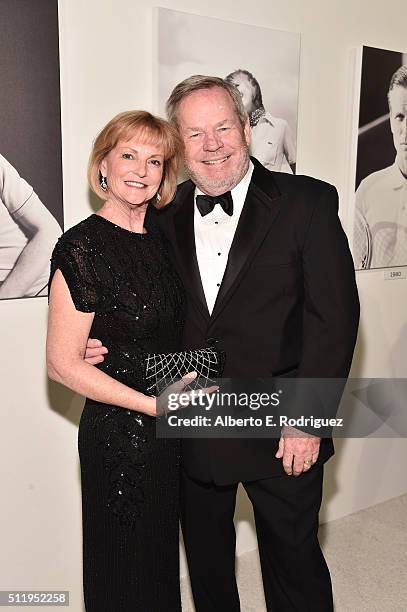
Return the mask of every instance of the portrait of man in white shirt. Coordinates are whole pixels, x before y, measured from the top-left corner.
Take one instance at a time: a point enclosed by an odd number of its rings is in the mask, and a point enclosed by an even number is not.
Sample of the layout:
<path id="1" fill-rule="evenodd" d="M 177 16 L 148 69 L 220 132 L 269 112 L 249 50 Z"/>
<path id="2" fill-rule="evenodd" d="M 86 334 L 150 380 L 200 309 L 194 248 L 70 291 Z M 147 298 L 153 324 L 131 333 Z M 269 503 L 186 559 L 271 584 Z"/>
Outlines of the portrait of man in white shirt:
<path id="1" fill-rule="evenodd" d="M 353 254 L 356 269 L 372 269 L 407 265 L 407 66 L 401 66 L 391 77 L 388 93 L 388 100 L 390 116 L 390 127 L 396 154 L 394 163 L 387 167 L 372 173 L 362 180 L 356 191 L 355 200 L 355 214 L 353 244 Z"/>
<path id="2" fill-rule="evenodd" d="M 251 133 L 250 153 L 268 169 L 281 172 L 295 173 L 295 165 L 296 155 L 294 139 L 289 124 L 285 119 L 274 116 L 264 108 L 261 89 L 258 81 L 249 70 L 239 69 L 227 75 L 226 80 L 234 84 L 238 89 L 242 97 L 242 102 L 249 117 Z"/>

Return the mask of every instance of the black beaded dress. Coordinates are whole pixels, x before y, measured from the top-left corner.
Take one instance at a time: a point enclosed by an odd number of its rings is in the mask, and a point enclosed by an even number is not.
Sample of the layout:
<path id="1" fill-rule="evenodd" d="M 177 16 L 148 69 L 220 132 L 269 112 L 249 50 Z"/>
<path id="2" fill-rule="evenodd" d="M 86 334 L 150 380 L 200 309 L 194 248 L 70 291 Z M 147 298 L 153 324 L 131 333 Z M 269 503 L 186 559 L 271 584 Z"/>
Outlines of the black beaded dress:
<path id="1" fill-rule="evenodd" d="M 81 467 L 83 524 L 83 557 L 84 595 L 87 612 L 179 612 L 181 608 L 179 588 L 178 510 L 180 449 L 178 440 L 155 438 L 155 419 L 144 414 L 87 399 L 80 422 L 78 442 Z M 145 353 L 179 351 L 184 312 L 183 290 L 179 279 L 170 262 L 159 232 L 150 219 L 146 234 L 132 233 L 97 215 L 92 215 L 64 234 L 55 247 L 51 263 L 51 280 L 56 269 L 60 269 L 68 285 L 76 310 L 95 313 L 89 337 L 100 339 L 109 351 L 98 368 L 126 385 L 143 392 L 142 360 Z"/>

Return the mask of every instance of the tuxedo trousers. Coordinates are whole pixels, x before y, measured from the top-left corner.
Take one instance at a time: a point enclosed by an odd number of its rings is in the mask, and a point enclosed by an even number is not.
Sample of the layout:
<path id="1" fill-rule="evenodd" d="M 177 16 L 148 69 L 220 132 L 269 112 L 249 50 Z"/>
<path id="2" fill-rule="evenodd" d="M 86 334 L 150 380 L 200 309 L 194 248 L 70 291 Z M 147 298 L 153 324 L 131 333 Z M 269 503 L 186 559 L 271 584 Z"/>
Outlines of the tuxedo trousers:
<path id="1" fill-rule="evenodd" d="M 242 483 L 253 506 L 267 612 L 333 612 L 333 605 L 330 575 L 318 541 L 318 517 L 322 496 L 323 466 L 316 465 L 298 477 L 286 475 Z M 240 604 L 235 575 L 235 529 L 233 520 L 238 483 L 224 486 L 197 481 L 183 472 L 181 486 L 181 517 L 183 534 L 196 612 L 240 612 Z"/>

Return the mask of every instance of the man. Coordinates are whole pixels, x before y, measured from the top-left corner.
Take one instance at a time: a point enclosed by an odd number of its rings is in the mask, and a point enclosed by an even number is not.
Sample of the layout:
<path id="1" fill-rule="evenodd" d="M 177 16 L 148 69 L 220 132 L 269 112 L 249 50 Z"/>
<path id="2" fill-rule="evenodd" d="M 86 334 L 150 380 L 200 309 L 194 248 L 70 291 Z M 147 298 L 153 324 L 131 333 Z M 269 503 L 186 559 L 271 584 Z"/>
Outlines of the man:
<path id="1" fill-rule="evenodd" d="M 229 82 L 213 77 L 194 76 L 176 86 L 167 103 L 168 116 L 178 127 L 185 146 L 184 164 L 191 179 L 179 186 L 174 202 L 160 218 L 172 249 L 172 253 L 188 294 L 184 344 L 191 349 L 206 346 L 209 337 L 221 340 L 226 353 L 225 378 L 269 377 L 273 374 L 297 375 L 301 377 L 347 377 L 356 336 L 359 309 L 351 256 L 337 214 L 337 193 L 332 186 L 310 178 L 270 172 L 247 154 L 251 129 L 238 91 Z M 235 575 L 235 533 L 233 519 L 238 483 L 242 481 L 254 508 L 267 609 L 276 612 L 328 612 L 333 609 L 329 572 L 317 541 L 318 513 L 321 501 L 323 463 L 333 454 L 332 442 L 285 427 L 280 439 L 195 439 L 183 440 L 182 525 L 196 612 L 238 612 L 240 607 Z M 100 355 L 100 348 L 87 351 L 87 356 Z"/>
<path id="2" fill-rule="evenodd" d="M 396 155 L 393 165 L 373 173 L 366 177 L 360 184 L 356 192 L 353 250 L 356 269 L 376 268 L 407 265 L 407 66 L 402 66 L 392 76 L 388 92 L 388 99 L 390 115 L 390 124 Z"/>
<path id="3" fill-rule="evenodd" d="M 295 160 L 296 156 L 294 143 L 290 128 L 286 120 L 273 116 L 264 109 L 260 85 L 252 73 L 246 70 L 240 69 L 229 74 L 226 79 L 237 87 L 242 97 L 242 101 L 249 118 L 251 130 L 250 148 L 251 154 L 270 170 L 291 173 L 295 173 Z"/>
<path id="4" fill-rule="evenodd" d="M 31 187 L 18 173 L 15 169 L 4 157 L 0 155 L 0 299 L 47 295 L 47 287 L 49 275 L 49 262 L 52 250 L 61 232 L 58 223 L 40 200 Z"/>

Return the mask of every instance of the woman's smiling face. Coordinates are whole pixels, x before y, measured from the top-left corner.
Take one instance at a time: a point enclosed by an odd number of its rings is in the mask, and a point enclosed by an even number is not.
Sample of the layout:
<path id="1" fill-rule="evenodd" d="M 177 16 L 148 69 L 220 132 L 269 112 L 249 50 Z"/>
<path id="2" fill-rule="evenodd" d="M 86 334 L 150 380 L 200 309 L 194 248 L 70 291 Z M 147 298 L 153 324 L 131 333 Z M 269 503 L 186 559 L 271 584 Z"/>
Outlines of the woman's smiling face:
<path id="1" fill-rule="evenodd" d="M 136 134 L 128 140 L 119 140 L 116 145 L 101 162 L 100 171 L 107 179 L 107 191 L 110 201 L 124 204 L 133 207 L 141 206 L 153 198 L 159 189 L 163 177 L 164 161 L 164 152 L 162 147 L 153 143 L 146 142 Z"/>

